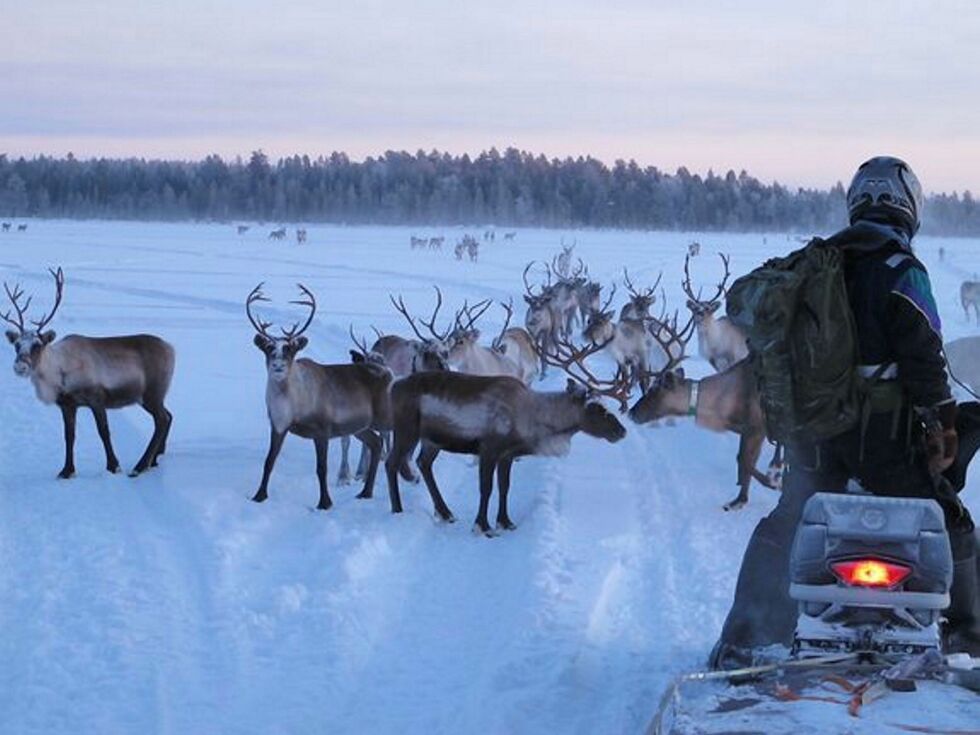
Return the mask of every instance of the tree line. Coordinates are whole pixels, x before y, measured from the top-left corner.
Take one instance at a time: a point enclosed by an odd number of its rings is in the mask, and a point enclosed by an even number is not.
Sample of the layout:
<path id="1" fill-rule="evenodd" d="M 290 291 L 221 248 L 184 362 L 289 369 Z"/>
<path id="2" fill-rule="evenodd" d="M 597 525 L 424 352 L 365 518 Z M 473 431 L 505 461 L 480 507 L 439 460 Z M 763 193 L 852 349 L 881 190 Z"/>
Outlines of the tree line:
<path id="1" fill-rule="evenodd" d="M 339 152 L 315 158 L 296 155 L 272 162 L 261 150 L 229 161 L 213 154 L 199 161 L 127 159 L 78 159 L 69 153 L 66 157 L 11 158 L 0 153 L 0 216 L 172 220 L 202 220 L 319 221 L 356 224 L 498 224 L 504 226 L 576 227 L 613 227 L 634 229 L 826 232 L 840 227 L 845 221 L 844 186 L 839 182 L 829 190 L 789 187 L 776 183 L 766 184 L 744 172 L 693 174 L 683 167 L 672 174 L 618 159 L 611 167 L 592 157 L 556 159 L 508 148 L 502 153 L 493 148 L 474 157 L 436 152 L 390 152 L 358 162 Z M 929 197 L 924 215 L 924 231 L 935 235 L 980 235 L 980 209 L 969 191 Z"/>

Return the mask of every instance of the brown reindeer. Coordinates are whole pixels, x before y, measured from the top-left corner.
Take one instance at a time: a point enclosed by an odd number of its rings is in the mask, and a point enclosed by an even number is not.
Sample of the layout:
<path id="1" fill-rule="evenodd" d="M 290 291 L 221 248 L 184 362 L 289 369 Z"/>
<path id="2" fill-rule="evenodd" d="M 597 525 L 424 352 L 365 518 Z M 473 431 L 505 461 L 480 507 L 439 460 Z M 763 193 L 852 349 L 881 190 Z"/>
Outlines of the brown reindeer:
<path id="1" fill-rule="evenodd" d="M 689 271 L 690 254 L 685 259 L 683 288 L 688 297 L 687 306 L 694 318 L 698 336 L 699 354 L 708 361 L 716 371 L 723 372 L 748 356 L 748 349 L 744 333 L 727 317 L 715 318 L 714 314 L 721 305 L 721 299 L 725 292 L 725 287 L 730 274 L 728 256 L 718 253 L 724 265 L 725 272 L 714 296 L 706 300 L 702 299 L 699 292 L 696 296 L 692 289 Z"/>
<path id="2" fill-rule="evenodd" d="M 435 481 L 433 463 L 441 451 L 479 456 L 480 503 L 473 529 L 489 536 L 494 535 L 487 516 L 495 471 L 499 490 L 497 528 L 507 530 L 516 528 L 508 514 L 507 503 L 512 462 L 518 457 L 530 455 L 561 456 L 568 452 L 572 436 L 579 431 L 614 442 L 624 438 L 626 431 L 618 419 L 598 401 L 600 395 L 614 395 L 622 404 L 624 386 L 615 383 L 587 388 L 576 382 L 581 377 L 571 372 L 575 379 L 569 379 L 566 391 L 550 393 L 534 392 L 517 379 L 504 376 L 477 376 L 458 373 L 418 373 L 395 383 L 391 391 L 394 432 L 393 446 L 386 462 L 392 513 L 402 512 L 397 469 L 420 442 L 419 467 L 439 518 L 450 523 L 455 520 Z M 584 351 L 567 358 L 580 363 L 589 352 Z"/>
<path id="3" fill-rule="evenodd" d="M 304 228 L 298 228 L 296 231 L 296 236 L 297 244 L 306 244 L 308 237 L 307 230 Z"/>
<path id="4" fill-rule="evenodd" d="M 153 417 L 154 431 L 145 451 L 129 475 L 134 476 L 157 464 L 158 457 L 164 453 L 172 419 L 164 403 L 174 369 L 174 351 L 171 345 L 156 336 L 144 334 L 102 338 L 69 335 L 54 343 L 55 331 L 44 331 L 45 326 L 52 320 L 62 300 L 64 281 L 63 270 L 51 271 L 55 281 L 55 302 L 50 314 L 32 322 L 34 329 L 26 327 L 24 319 L 32 297 L 21 303 L 23 292 L 17 285 L 11 290 L 5 282 L 4 288 L 16 314 L 16 321 L 8 311 L 1 317 L 17 329 L 5 332 L 16 352 L 14 371 L 18 376 L 30 378 L 41 402 L 58 404 L 64 421 L 65 463 L 58 477 L 67 479 L 75 473 L 74 446 L 77 408 L 83 406 L 91 409 L 106 456 L 106 469 L 113 473 L 119 471 L 119 462 L 112 448 L 106 410 L 138 403 Z"/>
<path id="5" fill-rule="evenodd" d="M 371 498 L 383 442 L 378 432 L 390 427 L 388 390 L 393 378 L 389 369 L 373 363 L 323 365 L 307 358 L 294 359 L 309 342 L 303 334 L 312 322 L 316 309 L 315 297 L 304 285 L 298 284 L 305 299 L 290 302 L 309 308 L 309 316 L 301 327 L 298 322 L 289 329 L 281 328 L 283 337 L 271 336 L 267 330 L 271 324 L 255 317 L 252 312 L 253 303 L 269 300 L 261 292 L 261 282 L 246 298 L 246 315 L 256 331 L 254 343 L 265 354 L 267 371 L 266 406 L 271 428 L 270 445 L 265 461 L 260 485 L 252 500 L 259 503 L 266 500 L 269 479 L 287 432 L 313 440 L 316 453 L 316 469 L 320 492 L 317 508 L 325 511 L 332 506 L 327 483 L 327 455 L 329 438 L 353 435 L 368 447 L 371 453 L 367 476 L 359 498 Z"/>
<path id="6" fill-rule="evenodd" d="M 781 449 L 778 445 L 767 475 L 759 472 L 756 467 L 765 437 L 765 423 L 753 373 L 749 360 L 742 360 L 727 370 L 698 381 L 685 378 L 682 371 L 675 371 L 673 362 L 658 377 L 653 386 L 629 411 L 630 418 L 636 423 L 645 424 L 665 417 L 690 415 L 695 417 L 696 425 L 718 432 L 732 431 L 740 435 L 737 463 L 739 494 L 723 506 L 726 511 L 742 508 L 748 501 L 749 486 L 753 478 L 770 489 L 778 489 L 782 466 Z"/>

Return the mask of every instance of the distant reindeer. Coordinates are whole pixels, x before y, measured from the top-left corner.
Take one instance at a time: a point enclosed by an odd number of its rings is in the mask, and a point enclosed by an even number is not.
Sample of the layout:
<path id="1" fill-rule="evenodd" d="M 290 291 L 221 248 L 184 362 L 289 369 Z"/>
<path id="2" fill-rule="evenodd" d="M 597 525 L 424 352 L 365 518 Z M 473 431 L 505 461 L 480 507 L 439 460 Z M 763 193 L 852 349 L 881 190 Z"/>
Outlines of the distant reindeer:
<path id="1" fill-rule="evenodd" d="M 589 316 L 592 311 L 599 310 L 601 301 L 601 294 L 602 284 L 588 279 L 587 267 L 585 273 L 586 278 L 580 279 L 574 290 L 579 312 L 579 320 L 582 325 L 587 324 Z"/>
<path id="2" fill-rule="evenodd" d="M 296 239 L 298 244 L 303 244 L 307 242 L 307 230 L 304 228 L 298 228 L 296 231 Z"/>
<path id="3" fill-rule="evenodd" d="M 461 241 L 455 245 L 454 250 L 454 256 L 457 261 L 462 260 L 464 254 L 466 250 L 466 246 L 465 242 Z"/>
<path id="4" fill-rule="evenodd" d="M 560 315 L 553 305 L 553 294 L 545 287 L 541 287 L 538 294 L 534 294 L 532 288 L 528 282 L 527 275 L 534 262 L 532 261 L 527 264 L 522 275 L 525 289 L 524 299 L 528 306 L 525 318 L 525 326 L 534 344 L 536 350 L 541 357 L 540 366 L 540 377 L 545 377 L 547 364 L 543 355 L 553 351 L 559 336 Z"/>
<path id="5" fill-rule="evenodd" d="M 688 255 L 691 257 L 695 257 L 699 255 L 701 247 L 700 242 L 695 241 L 688 244 Z"/>
<path id="6" fill-rule="evenodd" d="M 725 286 L 730 275 L 728 256 L 719 253 L 725 270 L 722 280 L 717 286 L 717 291 L 710 299 L 704 300 L 693 292 L 689 271 L 690 256 L 686 256 L 684 270 L 685 278 L 681 285 L 688 297 L 687 306 L 693 315 L 698 335 L 699 354 L 707 360 L 717 372 L 723 372 L 749 355 L 745 335 L 727 316 L 716 320 L 714 314 L 721 305 L 721 299 L 725 292 Z"/>
<path id="7" fill-rule="evenodd" d="M 396 383 L 391 391 L 394 432 L 393 446 L 386 463 L 392 513 L 402 512 L 397 469 L 420 442 L 419 467 L 439 518 L 449 523 L 455 520 L 435 481 L 432 465 L 441 451 L 479 456 L 480 503 L 473 529 L 487 536 L 495 535 L 488 521 L 489 502 L 496 472 L 499 494 L 496 524 L 500 530 L 514 530 L 516 526 L 509 516 L 507 505 L 512 463 L 518 457 L 530 455 L 561 456 L 568 452 L 572 436 L 580 431 L 614 443 L 624 438 L 626 430 L 616 417 L 598 401 L 604 394 L 623 401 L 623 386 L 617 383 L 582 386 L 570 377 L 565 392 L 539 393 L 531 390 L 515 378 L 503 376 L 479 376 L 456 373 L 418 373 Z M 569 358 L 583 360 L 588 353 L 584 352 Z"/>
<path id="8" fill-rule="evenodd" d="M 412 235 L 410 238 L 410 243 L 411 249 L 425 248 L 427 246 L 428 242 L 427 238 L 419 237 Z"/>
<path id="9" fill-rule="evenodd" d="M 11 223 L 9 222 L 3 222 L 2 225 L 2 230 L 5 232 L 9 232 L 11 228 Z"/>
<path id="10" fill-rule="evenodd" d="M 639 291 L 635 288 L 628 275 L 628 271 L 624 266 L 624 282 L 630 295 L 630 300 L 622 308 L 619 316 L 620 320 L 626 319 L 639 320 L 646 320 L 651 318 L 650 309 L 656 301 L 655 292 L 662 279 L 662 270 L 658 275 L 657 279 L 652 287 Z"/>
<path id="11" fill-rule="evenodd" d="M 294 359 L 309 342 L 303 334 L 310 325 L 316 312 L 315 297 L 304 285 L 298 284 L 305 299 L 290 302 L 309 308 L 309 316 L 301 327 L 297 321 L 290 329 L 281 328 L 283 337 L 274 337 L 267 332 L 271 324 L 253 315 L 252 307 L 256 302 L 269 300 L 261 292 L 261 282 L 246 298 L 246 315 L 256 331 L 254 343 L 265 354 L 267 371 L 266 404 L 271 428 L 270 445 L 264 465 L 261 483 L 252 500 L 259 503 L 266 500 L 269 479 L 287 432 L 313 440 L 316 452 L 316 469 L 320 492 L 317 508 L 325 511 L 332 506 L 327 483 L 327 456 L 329 438 L 353 435 L 369 448 L 371 455 L 367 476 L 359 498 L 371 498 L 383 442 L 377 431 L 390 428 L 389 388 L 393 375 L 386 367 L 368 362 L 352 364 L 324 365 L 306 358 Z"/>
<path id="12" fill-rule="evenodd" d="M 470 238 L 467 244 L 467 253 L 471 262 L 475 262 L 478 260 L 479 252 L 479 241 L 474 238 Z"/>
<path id="13" fill-rule="evenodd" d="M 965 281 L 961 284 L 960 291 L 960 296 L 961 304 L 965 314 L 966 319 L 969 320 L 969 310 L 972 306 L 978 324 L 980 324 L 980 281 Z"/>
<path id="14" fill-rule="evenodd" d="M 251 227 L 247 225 L 238 225 L 236 229 L 239 236 L 244 235 Z"/>
<path id="15" fill-rule="evenodd" d="M 782 470 L 782 449 L 777 445 L 768 475 L 761 473 L 756 468 L 765 437 L 765 422 L 752 369 L 749 360 L 742 360 L 723 372 L 712 375 L 700 381 L 685 378 L 682 371 L 675 372 L 676 363 L 669 364 L 660 374 L 652 387 L 629 411 L 630 419 L 642 425 L 665 417 L 693 415 L 697 425 L 718 432 L 732 431 L 740 436 L 737 464 L 738 495 L 723 506 L 726 511 L 742 508 L 748 501 L 749 487 L 753 478 L 769 489 L 779 489 Z"/>
<path id="16" fill-rule="evenodd" d="M 505 241 L 513 241 L 515 238 L 517 233 L 513 231 L 512 232 L 508 232 L 504 233 L 503 237 Z"/>
<path id="17" fill-rule="evenodd" d="M 552 266 L 548 269 L 549 277 L 549 283 L 546 289 L 552 296 L 551 305 L 557 316 L 559 333 L 562 338 L 569 339 L 579 315 L 579 305 L 578 292 L 587 280 L 581 276 L 585 267 L 580 258 L 577 267 L 572 273 L 566 268 L 562 268 L 556 257 L 552 259 Z M 550 275 L 553 271 L 558 277 L 557 283 L 550 284 Z"/>
<path id="18" fill-rule="evenodd" d="M 938 250 L 938 255 L 940 262 L 944 261 L 945 254 L 945 250 L 944 247 L 940 246 Z"/>
<path id="19" fill-rule="evenodd" d="M 429 249 L 441 250 L 445 239 L 445 236 L 429 237 L 428 244 Z"/>
<path id="20" fill-rule="evenodd" d="M 19 232 L 24 232 L 28 229 L 28 225 L 25 223 L 23 224 L 19 224 L 17 228 L 18 233 Z"/>
<path id="21" fill-rule="evenodd" d="M 572 254 L 577 242 L 576 240 L 571 246 L 566 246 L 563 240 L 561 244 L 562 249 L 562 253 L 558 255 L 555 269 L 557 274 L 562 277 L 567 277 L 571 268 Z"/>
<path id="22" fill-rule="evenodd" d="M 153 417 L 154 432 L 144 453 L 130 474 L 134 477 L 157 463 L 164 451 L 173 415 L 163 406 L 173 373 L 175 355 L 172 346 L 158 337 L 146 334 L 101 338 L 69 335 L 54 343 L 55 331 L 44 331 L 45 326 L 52 320 L 62 300 L 64 281 L 63 270 L 50 271 L 55 280 L 55 301 L 51 313 L 33 322 L 33 330 L 23 323 L 32 297 L 21 303 L 23 292 L 17 285 L 11 290 L 5 282 L 4 288 L 16 314 L 16 320 L 12 319 L 10 310 L 0 316 L 17 330 L 7 330 L 6 335 L 16 352 L 14 371 L 18 376 L 30 378 L 39 400 L 47 404 L 56 403 L 62 412 L 65 443 L 65 463 L 58 477 L 67 479 L 75 474 L 74 447 L 77 408 L 83 405 L 91 410 L 106 454 L 106 468 L 111 473 L 119 472 L 119 462 L 112 448 L 106 410 L 138 403 Z"/>
<path id="23" fill-rule="evenodd" d="M 285 239 L 286 235 L 286 229 L 287 228 L 283 227 L 278 229 L 270 231 L 269 235 L 269 239 L 281 240 Z"/>

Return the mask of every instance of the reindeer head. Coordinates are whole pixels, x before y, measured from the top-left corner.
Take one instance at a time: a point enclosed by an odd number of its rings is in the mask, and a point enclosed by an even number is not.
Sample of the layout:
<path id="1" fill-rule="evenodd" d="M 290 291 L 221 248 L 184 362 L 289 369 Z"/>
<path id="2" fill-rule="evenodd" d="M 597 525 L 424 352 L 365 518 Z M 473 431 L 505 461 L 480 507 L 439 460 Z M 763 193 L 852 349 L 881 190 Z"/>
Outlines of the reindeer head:
<path id="1" fill-rule="evenodd" d="M 490 299 L 479 302 L 471 308 L 466 302 L 455 317 L 454 326 L 447 340 L 451 361 L 461 352 L 477 344 L 481 334 L 480 330 L 476 326 L 476 322 L 486 311 L 492 303 Z"/>
<path id="2" fill-rule="evenodd" d="M 11 311 L 4 312 L 0 318 L 17 328 L 16 332 L 11 329 L 6 331 L 7 340 L 14 346 L 16 356 L 14 366 L 14 373 L 21 377 L 30 377 L 37 368 L 44 349 L 55 339 L 56 335 L 53 330 L 44 331 L 44 327 L 51 321 L 60 304 L 63 292 L 64 276 L 61 267 L 56 270 L 48 269 L 55 280 L 56 290 L 55 303 L 50 313 L 39 320 L 31 321 L 35 328 L 31 329 L 25 326 L 24 319 L 33 297 L 28 297 L 22 305 L 20 301 L 23 296 L 23 290 L 16 284 L 12 290 L 5 282 L 3 287 L 16 315 L 16 320 L 11 318 Z"/>
<path id="3" fill-rule="evenodd" d="M 269 378 L 275 382 L 282 383 L 288 379 L 296 354 L 307 346 L 308 340 L 303 334 L 312 322 L 316 309 L 315 297 L 304 285 L 297 284 L 305 298 L 289 302 L 308 307 L 311 312 L 301 328 L 298 321 L 289 329 L 280 327 L 283 337 L 272 336 L 267 331 L 271 324 L 253 316 L 251 307 L 254 302 L 270 300 L 261 292 L 263 284 L 259 283 L 246 299 L 246 314 L 256 331 L 253 343 L 266 355 L 266 365 Z"/>
<path id="4" fill-rule="evenodd" d="M 613 321 L 616 312 L 608 308 L 615 294 L 616 289 L 614 285 L 605 303 L 591 310 L 582 334 L 583 338 L 592 345 L 605 344 L 613 339 L 615 332 L 615 325 Z"/>
<path id="5" fill-rule="evenodd" d="M 662 271 L 658 276 L 656 281 L 652 287 L 641 290 L 636 289 L 630 279 L 626 268 L 624 266 L 624 281 L 630 295 L 630 301 L 624 313 L 625 318 L 629 318 L 642 320 L 650 318 L 650 309 L 656 301 L 655 291 L 659 284 L 662 278 Z"/>
<path id="6" fill-rule="evenodd" d="M 685 278 L 681 285 L 688 297 L 687 306 L 693 316 L 695 324 L 699 326 L 703 323 L 717 311 L 721 305 L 721 299 L 725 293 L 725 287 L 730 274 L 728 256 L 718 253 L 724 265 L 724 274 L 722 280 L 717 285 L 717 290 L 715 295 L 706 300 L 702 298 L 700 288 L 696 296 L 693 291 L 689 271 L 690 254 L 686 256 L 684 269 Z"/>
<path id="7" fill-rule="evenodd" d="M 658 375 L 656 380 L 647 392 L 637 401 L 629 411 L 629 416 L 635 423 L 643 424 L 655 421 L 668 416 L 683 415 L 687 410 L 688 393 L 685 383 L 684 372 L 682 368 L 666 370 Z"/>
<path id="8" fill-rule="evenodd" d="M 581 430 L 588 435 L 614 443 L 625 437 L 626 429 L 616 416 L 601 403 L 599 394 L 583 385 L 578 381 L 568 378 L 566 386 L 566 393 L 577 403 L 581 404 L 583 411 Z"/>
<path id="9" fill-rule="evenodd" d="M 435 322 L 442 303 L 442 296 L 439 287 L 434 287 L 437 294 L 437 301 L 431 317 L 428 321 L 418 319 L 428 329 L 430 336 L 423 335 L 416 325 L 415 321 L 411 316 L 401 296 L 396 301 L 393 296 L 389 295 L 390 300 L 395 307 L 406 319 L 419 340 L 419 346 L 413 362 L 413 372 L 432 370 L 449 370 L 449 340 L 451 328 L 438 332 L 435 328 Z"/>

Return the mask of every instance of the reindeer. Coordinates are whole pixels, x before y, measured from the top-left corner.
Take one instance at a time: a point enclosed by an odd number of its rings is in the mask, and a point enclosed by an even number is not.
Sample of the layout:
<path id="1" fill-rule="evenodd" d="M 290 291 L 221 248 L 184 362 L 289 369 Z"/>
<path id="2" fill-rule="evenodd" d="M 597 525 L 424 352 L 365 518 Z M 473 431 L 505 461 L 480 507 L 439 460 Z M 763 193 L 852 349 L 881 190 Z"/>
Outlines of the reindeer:
<path id="1" fill-rule="evenodd" d="M 630 300 L 622 308 L 619 316 L 620 320 L 627 319 L 644 321 L 651 318 L 650 309 L 656 301 L 655 292 L 662 279 L 662 270 L 658 275 L 657 279 L 653 286 L 640 292 L 633 285 L 628 275 L 628 271 L 624 266 L 624 282 L 630 295 Z"/>
<path id="2" fill-rule="evenodd" d="M 514 330 L 508 335 L 507 327 L 512 314 L 512 304 L 503 305 L 507 312 L 507 321 L 490 349 L 478 343 L 480 332 L 474 325 L 491 304 L 489 300 L 469 307 L 465 304 L 457 315 L 456 327 L 450 336 L 451 346 L 449 356 L 451 366 L 463 373 L 488 376 L 505 375 L 518 378 L 526 385 L 530 383 L 537 370 L 537 356 L 526 330 Z M 523 342 L 518 333 L 523 333 L 526 338 Z M 530 361 L 525 351 L 530 349 Z M 461 318 L 467 319 L 465 325 Z"/>
<path id="3" fill-rule="evenodd" d="M 457 261 L 461 261 L 466 250 L 466 245 L 464 241 L 458 241 L 454 248 L 454 256 Z"/>
<path id="4" fill-rule="evenodd" d="M 446 237 L 443 236 L 429 238 L 428 243 L 429 249 L 441 250 L 442 246 Z"/>
<path id="5" fill-rule="evenodd" d="M 522 275 L 526 293 L 524 299 L 528 306 L 525 318 L 525 327 L 533 342 L 536 351 L 541 357 L 540 368 L 540 375 L 543 379 L 546 373 L 546 362 L 542 356 L 552 350 L 558 339 L 559 322 L 559 315 L 553 304 L 553 294 L 545 287 L 541 287 L 539 294 L 534 294 L 532 288 L 527 281 L 527 274 L 535 261 L 531 261 L 527 265 Z"/>
<path id="6" fill-rule="evenodd" d="M 960 298 L 967 322 L 969 319 L 969 308 L 973 308 L 976 318 L 978 324 L 980 324 L 980 281 L 965 281 L 961 284 L 960 291 Z"/>
<path id="7" fill-rule="evenodd" d="M 455 518 L 439 491 L 433 472 L 433 463 L 441 451 L 479 456 L 480 503 L 473 529 L 489 537 L 495 535 L 487 518 L 495 471 L 497 475 L 499 494 L 496 524 L 498 529 L 513 531 L 516 527 L 509 516 L 507 506 L 512 463 L 517 457 L 530 455 L 561 456 L 568 452 L 572 436 L 580 431 L 613 443 L 623 438 L 626 430 L 616 417 L 597 400 L 603 395 L 625 400 L 622 383 L 580 385 L 581 377 L 571 372 L 565 392 L 536 393 L 515 378 L 504 376 L 478 376 L 459 373 L 418 373 L 398 382 L 392 387 L 393 445 L 386 462 L 391 508 L 394 513 L 402 512 L 397 469 L 421 441 L 418 463 L 438 517 L 445 522 L 454 522 Z M 581 363 L 590 351 L 585 350 L 565 358 Z"/>
<path id="8" fill-rule="evenodd" d="M 575 295 L 578 307 L 580 324 L 584 325 L 587 324 L 589 316 L 592 312 L 600 309 L 602 284 L 588 279 L 587 267 L 585 273 L 585 278 L 581 279 L 575 290 Z"/>
<path id="9" fill-rule="evenodd" d="M 689 254 L 685 259 L 683 288 L 688 297 L 687 306 L 692 313 L 698 334 L 699 354 L 707 360 L 717 372 L 723 372 L 749 355 L 744 333 L 726 317 L 716 319 L 714 314 L 721 305 L 721 298 L 725 292 L 725 286 L 730 275 L 728 256 L 718 253 L 724 265 L 725 272 L 721 282 L 717 286 L 717 292 L 711 299 L 703 300 L 693 292 L 689 271 Z"/>
<path id="10" fill-rule="evenodd" d="M 302 327 L 297 321 L 290 329 L 281 328 L 283 337 L 272 336 L 267 331 L 271 324 L 253 315 L 252 305 L 267 300 L 259 283 L 246 299 L 246 315 L 256 331 L 254 343 L 265 354 L 267 371 L 266 404 L 271 427 L 270 444 L 265 461 L 260 485 L 252 500 L 258 502 L 266 501 L 269 478 L 287 433 L 314 440 L 316 455 L 316 469 L 320 491 L 317 509 L 328 510 L 332 505 L 327 483 L 327 454 L 329 438 L 353 435 L 369 448 L 371 454 L 367 477 L 358 498 L 371 498 L 381 453 L 382 441 L 377 431 L 390 428 L 389 388 L 393 375 L 386 367 L 371 363 L 324 365 L 306 358 L 294 359 L 309 342 L 303 334 L 311 324 L 316 311 L 315 297 L 304 285 L 298 284 L 304 299 L 289 302 L 310 308 L 310 313 Z"/>
<path id="11" fill-rule="evenodd" d="M 29 226 L 25 223 L 23 223 L 18 225 L 17 230 L 19 232 L 26 232 Z"/>
<path id="12" fill-rule="evenodd" d="M 474 238 L 470 237 L 467 243 L 467 253 L 470 261 L 475 263 L 478 259 L 479 251 L 479 241 Z"/>
<path id="13" fill-rule="evenodd" d="M 410 245 L 411 249 L 424 248 L 427 246 L 428 241 L 425 237 L 421 238 L 414 235 L 410 237 Z"/>
<path id="14" fill-rule="evenodd" d="M 296 231 L 296 236 L 297 244 L 303 244 L 307 242 L 307 230 L 304 228 L 298 228 Z"/>
<path id="15" fill-rule="evenodd" d="M 667 356 L 657 345 L 656 339 L 642 320 L 632 319 L 622 319 L 617 323 L 613 321 L 615 312 L 607 308 L 616 292 L 614 287 L 604 305 L 599 309 L 591 313 L 582 335 L 585 340 L 594 346 L 601 345 L 606 349 L 617 364 L 620 374 L 626 378 L 631 388 L 639 383 L 644 392 L 648 386 L 648 377 L 652 371 L 661 368 L 667 361 Z"/>
<path id="16" fill-rule="evenodd" d="M 102 338 L 69 335 L 54 343 L 55 331 L 43 331 L 57 311 L 63 297 L 64 277 L 62 269 L 49 270 L 55 280 L 55 303 L 50 313 L 38 320 L 32 320 L 33 330 L 23 322 L 33 296 L 21 303 L 23 292 L 16 284 L 12 290 L 4 282 L 4 288 L 16 314 L 16 320 L 12 319 L 10 310 L 0 316 L 17 330 L 7 330 L 6 335 L 16 352 L 14 371 L 17 376 L 30 378 L 41 403 L 58 405 L 64 419 L 65 463 L 58 477 L 66 480 L 75 474 L 74 447 L 77 408 L 81 406 L 91 409 L 106 456 L 106 469 L 113 474 L 119 471 L 119 462 L 112 448 L 106 410 L 138 403 L 154 418 L 154 432 L 142 456 L 130 473 L 133 477 L 158 464 L 158 457 L 164 453 L 173 416 L 163 405 L 173 373 L 175 355 L 172 346 L 156 336 L 144 334 Z"/>
<path id="17" fill-rule="evenodd" d="M 778 444 L 767 475 L 759 472 L 756 467 L 765 437 L 765 422 L 750 361 L 743 359 L 728 369 L 699 381 L 685 378 L 682 370 L 675 370 L 677 362 L 671 361 L 659 375 L 654 384 L 629 411 L 630 418 L 640 425 L 666 417 L 691 415 L 695 417 L 695 424 L 716 432 L 732 431 L 740 436 L 737 464 L 738 495 L 722 507 L 727 511 L 739 509 L 747 503 L 749 487 L 753 478 L 770 489 L 779 489 L 782 470 L 782 449 Z"/>
<path id="18" fill-rule="evenodd" d="M 513 231 L 509 232 L 504 233 L 503 238 L 506 241 L 513 241 L 515 238 L 517 233 Z"/>
<path id="19" fill-rule="evenodd" d="M 552 261 L 551 269 L 546 266 L 549 276 L 549 283 L 547 287 L 552 296 L 552 308 L 556 311 L 560 336 L 566 339 L 570 337 L 579 312 L 578 289 L 582 287 L 587 280 L 581 276 L 585 266 L 579 258 L 577 269 L 569 274 L 568 268 L 562 268 L 555 257 Z M 550 281 L 550 275 L 553 271 L 559 278 L 553 286 Z"/>
<path id="20" fill-rule="evenodd" d="M 9 232 L 12 226 L 10 222 L 3 222 L 2 225 L 2 230 L 5 232 Z"/>
<path id="21" fill-rule="evenodd" d="M 270 239 L 281 240 L 285 239 L 286 235 L 286 229 L 287 228 L 283 227 L 278 229 L 270 231 L 268 238 Z"/>
<path id="22" fill-rule="evenodd" d="M 699 255 L 701 246 L 700 242 L 694 241 L 688 244 L 688 257 L 695 257 Z"/>
<path id="23" fill-rule="evenodd" d="M 241 236 L 248 232 L 251 226 L 245 225 L 238 225 L 236 229 L 239 236 Z"/>
<path id="24" fill-rule="evenodd" d="M 577 243 L 577 240 L 570 246 L 565 246 L 563 239 L 561 245 L 562 249 L 562 253 L 557 256 L 556 271 L 561 277 L 567 277 L 571 266 L 572 253 Z"/>

